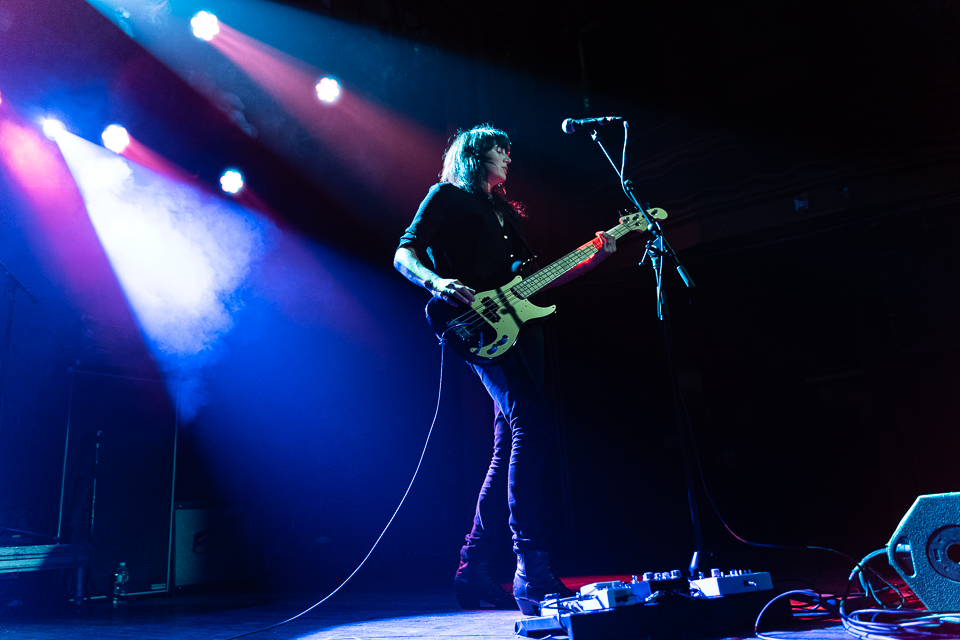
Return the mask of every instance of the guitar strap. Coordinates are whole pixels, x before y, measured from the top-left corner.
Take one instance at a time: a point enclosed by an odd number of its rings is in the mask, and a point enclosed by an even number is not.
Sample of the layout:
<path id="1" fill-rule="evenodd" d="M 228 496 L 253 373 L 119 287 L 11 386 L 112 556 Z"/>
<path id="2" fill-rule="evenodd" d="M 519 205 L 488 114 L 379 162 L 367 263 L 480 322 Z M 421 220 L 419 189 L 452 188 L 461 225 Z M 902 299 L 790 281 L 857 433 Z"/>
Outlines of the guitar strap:
<path id="1" fill-rule="evenodd" d="M 510 224 L 512 230 L 521 241 L 532 261 L 536 261 L 536 255 L 526 240 L 521 226 L 518 221 L 515 220 L 516 214 L 513 214 L 505 216 L 505 222 Z"/>

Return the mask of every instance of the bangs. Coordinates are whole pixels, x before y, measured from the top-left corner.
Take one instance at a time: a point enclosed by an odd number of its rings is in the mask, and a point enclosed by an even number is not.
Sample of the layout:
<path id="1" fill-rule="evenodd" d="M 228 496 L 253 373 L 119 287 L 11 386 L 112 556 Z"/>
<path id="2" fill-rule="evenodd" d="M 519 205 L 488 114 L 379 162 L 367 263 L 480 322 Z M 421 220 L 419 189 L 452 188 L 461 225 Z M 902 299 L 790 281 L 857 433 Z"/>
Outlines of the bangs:
<path id="1" fill-rule="evenodd" d="M 505 150 L 509 155 L 511 148 L 511 143 L 509 139 L 506 134 L 502 132 L 499 132 L 493 136 L 493 143 L 492 147 L 499 147 Z"/>
<path id="2" fill-rule="evenodd" d="M 465 145 L 476 153 L 481 155 L 496 147 L 500 147 L 509 151 L 511 144 L 509 137 L 503 130 L 488 124 L 485 124 L 459 134 L 463 136 Z"/>
<path id="3" fill-rule="evenodd" d="M 483 129 L 479 130 L 478 150 L 482 153 L 485 153 L 491 149 L 498 147 L 502 148 L 509 154 L 511 147 L 511 143 L 506 133 L 501 130 L 492 128 L 490 129 Z"/>

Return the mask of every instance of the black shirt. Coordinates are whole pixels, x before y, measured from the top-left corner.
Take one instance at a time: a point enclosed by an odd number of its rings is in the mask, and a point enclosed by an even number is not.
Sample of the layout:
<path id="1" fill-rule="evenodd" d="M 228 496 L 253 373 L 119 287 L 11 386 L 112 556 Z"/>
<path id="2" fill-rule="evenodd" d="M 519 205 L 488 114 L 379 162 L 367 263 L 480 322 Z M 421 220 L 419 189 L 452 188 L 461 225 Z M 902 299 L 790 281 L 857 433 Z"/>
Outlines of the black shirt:
<path id="1" fill-rule="evenodd" d="M 472 194 L 452 184 L 441 183 L 433 186 L 421 204 L 415 218 L 401 238 L 400 247 L 412 246 L 423 261 L 429 260 L 434 271 L 443 278 L 455 278 L 479 292 L 504 285 L 512 278 L 519 264 L 534 257 L 524 239 L 519 216 L 514 210 L 504 207 L 502 226 L 492 203 L 485 194 Z"/>

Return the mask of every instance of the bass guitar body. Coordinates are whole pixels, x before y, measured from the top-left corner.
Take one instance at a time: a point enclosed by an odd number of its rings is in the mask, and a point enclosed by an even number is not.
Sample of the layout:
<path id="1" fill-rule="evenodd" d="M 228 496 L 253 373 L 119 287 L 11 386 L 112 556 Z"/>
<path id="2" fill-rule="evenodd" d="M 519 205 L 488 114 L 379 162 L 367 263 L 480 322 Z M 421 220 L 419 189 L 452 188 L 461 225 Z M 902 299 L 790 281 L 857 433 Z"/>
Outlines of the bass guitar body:
<path id="1" fill-rule="evenodd" d="M 438 298 L 431 299 L 425 310 L 428 322 L 442 343 L 450 345 L 459 355 L 472 364 L 480 365 L 491 364 L 504 357 L 515 344 L 525 323 L 544 318 L 555 312 L 556 306 L 540 307 L 529 302 L 529 298 L 596 253 L 602 244 L 598 238 L 586 243 L 544 268 L 526 277 L 518 276 L 502 287 L 478 293 L 471 305 L 453 306 Z M 617 239 L 632 231 L 646 231 L 649 227 L 648 219 L 661 220 L 667 218 L 667 212 L 655 207 L 644 214 L 636 212 L 622 216 L 619 224 L 606 232 Z"/>
<path id="2" fill-rule="evenodd" d="M 468 362 L 478 365 L 492 364 L 504 357 L 515 344 L 522 328 L 526 323 L 547 317 L 555 311 L 555 305 L 540 307 L 517 295 L 514 290 L 522 282 L 522 277 L 518 276 L 503 287 L 477 293 L 473 305 L 454 306 L 438 298 L 431 299 L 426 306 L 425 311 L 429 325 L 440 339 Z"/>

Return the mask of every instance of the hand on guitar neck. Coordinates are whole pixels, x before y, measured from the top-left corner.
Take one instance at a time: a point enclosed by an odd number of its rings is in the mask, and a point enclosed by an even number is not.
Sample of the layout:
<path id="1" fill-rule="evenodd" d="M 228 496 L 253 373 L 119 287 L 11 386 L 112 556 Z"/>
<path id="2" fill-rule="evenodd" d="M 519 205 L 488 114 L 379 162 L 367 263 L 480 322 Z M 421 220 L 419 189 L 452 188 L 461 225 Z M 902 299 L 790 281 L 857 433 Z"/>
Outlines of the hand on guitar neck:
<path id="1" fill-rule="evenodd" d="M 596 252 L 591 255 L 562 275 L 543 287 L 540 291 L 545 291 L 557 286 L 564 284 L 583 275 L 594 268 L 616 251 L 616 238 L 605 231 L 597 231 L 594 239 L 582 246 L 585 247 L 592 244 Z"/>

